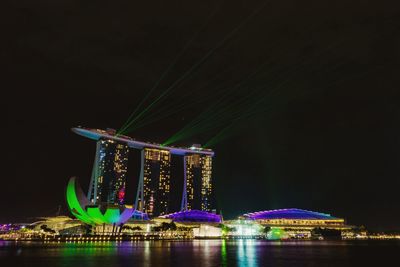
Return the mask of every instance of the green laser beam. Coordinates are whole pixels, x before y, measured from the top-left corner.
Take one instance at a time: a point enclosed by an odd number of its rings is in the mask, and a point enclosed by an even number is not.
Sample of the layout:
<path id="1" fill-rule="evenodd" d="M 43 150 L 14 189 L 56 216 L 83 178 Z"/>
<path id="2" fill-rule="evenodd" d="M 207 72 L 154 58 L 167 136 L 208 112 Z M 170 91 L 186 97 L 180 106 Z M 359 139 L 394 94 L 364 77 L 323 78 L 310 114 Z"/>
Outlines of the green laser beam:
<path id="1" fill-rule="evenodd" d="M 293 77 L 291 77 L 287 79 L 281 85 L 274 89 L 276 90 L 273 91 L 277 91 L 280 87 L 282 87 L 292 79 L 294 78 L 297 73 L 299 68 L 305 65 L 306 65 L 307 61 L 310 61 L 310 58 L 305 59 L 307 60 L 302 60 L 304 61 L 300 63 L 302 64 L 298 64 L 297 67 L 291 70 L 292 74 Z M 323 53 L 330 50 L 343 41 L 344 40 L 337 40 L 339 41 L 335 42 L 331 45 L 315 54 L 314 57 L 314 58 Z M 247 117 L 247 115 L 250 113 L 245 113 Z M 251 112 L 251 114 L 255 113 L 256 112 Z M 244 117 L 246 116 L 241 116 Z M 337 63 L 336 65 L 338 65 Z M 222 132 L 224 132 L 223 130 Z M 181 138 L 181 135 L 180 136 Z"/>
<path id="2" fill-rule="evenodd" d="M 150 117 L 148 117 L 143 121 L 134 125 L 130 128 L 130 130 L 134 130 L 140 128 L 144 126 L 163 119 L 186 109 L 187 109 L 188 106 L 196 104 L 199 104 L 207 100 L 201 99 L 200 98 L 195 101 L 189 103 L 185 103 L 177 107 L 175 105 L 174 109 L 160 113 L 158 113 Z"/>
<path id="3" fill-rule="evenodd" d="M 211 147 L 225 138 L 229 135 L 228 132 L 230 130 L 235 126 L 237 125 L 236 121 L 239 121 L 245 117 L 249 117 L 259 112 L 260 111 L 254 111 L 252 112 L 245 115 L 247 116 L 243 116 L 239 118 L 226 127 L 224 128 L 209 140 L 209 141 L 202 147 L 207 148 Z M 337 80 L 326 85 L 324 86 L 329 88 L 330 87 L 339 83 L 341 83 L 347 80 L 353 79 L 354 77 L 366 75 L 368 73 L 372 71 L 373 70 L 369 70 L 366 72 L 359 73 L 356 75 L 354 75 L 341 80 Z M 336 69 L 340 66 L 344 64 L 342 63 L 337 63 L 325 71 Z M 287 102 L 296 97 L 298 95 L 291 95 L 291 98 L 288 99 Z M 271 110 L 273 106 L 269 106 L 267 110 Z"/>
<path id="4" fill-rule="evenodd" d="M 240 30 L 246 23 L 263 9 L 269 1 L 266 1 L 257 9 L 253 12 L 247 17 L 235 28 L 227 35 L 212 49 L 199 61 L 195 64 L 177 80 L 170 86 L 158 97 L 140 113 L 127 124 L 126 128 L 133 124 L 137 119 L 141 117 L 147 112 L 171 90 L 180 83 L 188 76 L 198 68 L 218 49 L 222 46 Z"/>
<path id="5" fill-rule="evenodd" d="M 185 98 L 192 95 L 192 92 L 188 90 L 185 94 L 180 94 L 179 97 L 182 101 L 181 100 L 182 104 L 177 107 L 173 101 L 168 105 L 163 106 L 161 109 L 157 109 L 157 111 L 150 114 L 150 116 L 144 117 L 138 120 L 136 124 L 132 125 L 128 130 L 132 131 L 139 128 L 156 121 L 160 120 L 185 109 L 186 108 L 192 106 L 193 104 L 200 103 L 207 100 L 199 98 L 192 102 L 185 100 Z M 233 68 L 228 68 L 223 71 L 217 75 L 212 79 L 207 81 L 205 84 L 195 90 L 202 90 L 212 83 L 220 77 L 222 73 L 224 73 L 228 71 Z M 217 90 L 221 87 L 221 85 L 214 89 L 217 91 L 217 96 L 221 93 Z M 223 84 L 227 83 L 226 80 Z"/>
<path id="6" fill-rule="evenodd" d="M 175 142 L 179 138 L 184 138 L 191 134 L 192 134 L 197 130 L 199 133 L 201 130 L 208 129 L 218 127 L 219 125 L 218 126 L 219 121 L 218 120 L 216 124 L 215 120 L 213 123 L 216 125 L 213 125 L 207 122 L 207 125 L 203 125 L 203 128 L 198 128 L 194 130 L 186 132 L 186 135 L 181 133 L 175 138 L 169 141 L 171 141 Z M 265 100 L 265 98 L 281 88 L 284 85 L 292 79 L 290 78 L 287 79 L 280 83 L 280 85 L 275 87 L 274 90 L 270 91 L 268 94 L 261 98 L 252 106 L 253 108 L 250 108 L 250 112 L 254 107 L 256 107 Z M 241 113 L 241 116 L 240 116 L 232 121 L 235 121 L 242 118 L 247 116 L 249 112 L 249 111 L 245 112 L 240 111 L 236 113 Z M 298 69 L 301 65 L 299 64 L 294 70 Z M 224 112 L 225 112 L 230 108 L 225 108 Z M 236 108 L 241 108 L 236 106 L 237 103 L 234 104 Z M 235 114 L 231 114 L 230 118 L 231 117 L 236 115 Z M 222 129 L 222 133 L 226 132 Z M 228 118 L 230 117 L 226 118 L 224 119 L 230 119 Z"/>
<path id="7" fill-rule="evenodd" d="M 160 84 L 164 79 L 170 71 L 176 64 L 179 60 L 186 52 L 193 42 L 204 28 L 207 26 L 210 21 L 214 16 L 222 5 L 222 3 L 225 1 L 221 1 L 221 2 L 213 12 L 207 17 L 206 22 L 202 26 L 199 31 L 197 31 L 187 43 L 181 51 L 169 65 L 167 68 L 149 91 L 142 100 L 132 113 L 130 115 L 127 120 L 118 132 L 122 133 L 125 131 L 129 124 L 129 122 L 134 116 L 138 111 L 144 103 L 150 96 L 153 92 Z"/>
<path id="8" fill-rule="evenodd" d="M 204 117 L 208 117 L 208 116 L 211 112 L 215 117 L 215 108 L 217 108 L 225 102 L 228 102 L 230 99 L 225 95 L 222 97 L 215 103 L 211 106 L 204 112 L 194 119 L 175 134 L 165 141 L 164 144 L 166 145 L 177 141 L 184 137 L 182 134 L 184 132 L 191 128 L 195 127 Z M 270 61 L 270 60 L 266 61 L 262 65 L 252 72 L 244 79 L 237 83 L 231 90 L 235 90 L 240 89 L 242 85 L 259 73 L 262 68 L 266 66 Z M 235 103 L 231 103 L 231 105 L 238 105 Z M 246 96 L 249 98 L 250 94 Z"/>

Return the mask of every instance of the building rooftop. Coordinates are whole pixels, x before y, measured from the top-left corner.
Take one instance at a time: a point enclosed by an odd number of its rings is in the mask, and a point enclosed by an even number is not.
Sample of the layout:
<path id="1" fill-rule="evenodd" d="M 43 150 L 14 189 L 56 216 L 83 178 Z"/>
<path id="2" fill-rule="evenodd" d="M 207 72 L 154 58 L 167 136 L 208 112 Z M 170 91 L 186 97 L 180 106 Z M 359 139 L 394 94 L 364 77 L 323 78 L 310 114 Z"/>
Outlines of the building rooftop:
<path id="1" fill-rule="evenodd" d="M 198 145 L 195 145 L 188 148 L 180 147 L 168 146 L 164 146 L 160 144 L 140 141 L 134 139 L 128 136 L 116 134 L 116 131 L 112 129 L 103 130 L 99 129 L 94 129 L 78 127 L 70 129 L 75 133 L 82 136 L 95 140 L 99 140 L 101 138 L 105 138 L 125 143 L 130 147 L 135 149 L 152 148 L 158 149 L 167 150 L 172 154 L 178 155 L 195 154 L 199 154 L 211 156 L 214 156 L 214 152 L 209 149 L 205 149 Z"/>
<path id="2" fill-rule="evenodd" d="M 321 213 L 317 212 L 299 209 L 293 208 L 287 209 L 282 209 L 262 211 L 244 214 L 243 217 L 254 220 L 285 219 L 294 219 L 315 220 L 335 220 L 340 218 L 331 216 L 330 214 Z"/>

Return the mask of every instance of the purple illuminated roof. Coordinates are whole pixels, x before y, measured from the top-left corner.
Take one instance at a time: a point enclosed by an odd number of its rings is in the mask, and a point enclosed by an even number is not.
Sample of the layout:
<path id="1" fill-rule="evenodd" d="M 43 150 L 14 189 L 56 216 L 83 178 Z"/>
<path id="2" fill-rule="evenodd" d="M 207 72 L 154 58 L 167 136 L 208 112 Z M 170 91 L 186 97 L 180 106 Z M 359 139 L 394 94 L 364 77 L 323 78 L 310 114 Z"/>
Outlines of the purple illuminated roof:
<path id="1" fill-rule="evenodd" d="M 6 232 L 10 231 L 17 230 L 21 229 L 22 227 L 21 225 L 7 224 L 0 224 L 0 232 Z"/>
<path id="2" fill-rule="evenodd" d="M 207 222 L 220 223 L 222 220 L 221 216 L 216 214 L 204 211 L 196 210 L 188 210 L 190 211 L 185 211 L 177 212 L 161 216 L 159 217 L 164 218 L 171 219 L 176 222 Z"/>
<path id="3" fill-rule="evenodd" d="M 134 210 L 134 211 L 131 217 L 132 220 L 149 220 L 148 214 L 140 211 L 138 210 Z"/>
<path id="4" fill-rule="evenodd" d="M 333 220 L 339 218 L 334 217 L 329 214 L 322 213 L 304 210 L 292 208 L 288 209 L 284 209 L 272 210 L 262 211 L 244 214 L 243 216 L 247 218 L 255 220 L 262 219 L 268 220 L 269 219 L 296 219 L 319 220 Z"/>

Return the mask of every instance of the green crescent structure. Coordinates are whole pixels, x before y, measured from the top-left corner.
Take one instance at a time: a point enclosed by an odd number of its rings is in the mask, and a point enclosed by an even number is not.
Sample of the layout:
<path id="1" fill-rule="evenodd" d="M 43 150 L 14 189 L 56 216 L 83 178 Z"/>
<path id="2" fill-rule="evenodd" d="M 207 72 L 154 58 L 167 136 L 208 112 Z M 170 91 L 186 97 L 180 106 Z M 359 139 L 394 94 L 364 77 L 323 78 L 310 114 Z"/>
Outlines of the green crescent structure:
<path id="1" fill-rule="evenodd" d="M 132 216 L 134 212 L 134 208 L 128 208 L 122 205 L 110 205 L 106 206 L 98 205 L 91 205 L 81 189 L 78 185 L 75 177 L 72 177 L 69 181 L 67 186 L 66 195 L 68 205 L 71 212 L 75 217 L 85 223 L 92 225 L 112 224 L 117 225 L 121 225 L 128 221 Z"/>

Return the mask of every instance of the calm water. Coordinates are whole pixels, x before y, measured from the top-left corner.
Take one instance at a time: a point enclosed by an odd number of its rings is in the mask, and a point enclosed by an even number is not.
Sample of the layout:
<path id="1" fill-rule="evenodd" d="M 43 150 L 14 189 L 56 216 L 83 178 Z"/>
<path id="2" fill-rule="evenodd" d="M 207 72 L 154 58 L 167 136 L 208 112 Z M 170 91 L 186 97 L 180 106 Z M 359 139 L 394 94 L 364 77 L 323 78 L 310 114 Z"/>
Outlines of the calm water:
<path id="1" fill-rule="evenodd" d="M 47 244 L 24 242 L 20 243 L 0 241 L 0 266 L 10 266 L 14 267 L 25 266 L 35 267 L 40 266 L 56 267 L 61 266 L 74 267 L 89 266 L 98 267 L 156 266 L 273 266 L 292 267 L 313 266 L 317 267 L 326 266 L 377 266 L 381 267 L 388 266 L 400 266 L 400 241 L 362 241 L 355 242 L 333 241 L 295 241 L 275 242 L 260 240 L 238 240 L 234 241 L 214 240 L 196 240 L 194 241 L 146 241 L 114 243 L 72 244 L 57 243 Z"/>

